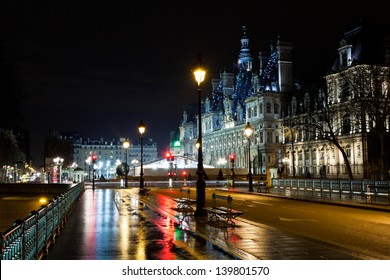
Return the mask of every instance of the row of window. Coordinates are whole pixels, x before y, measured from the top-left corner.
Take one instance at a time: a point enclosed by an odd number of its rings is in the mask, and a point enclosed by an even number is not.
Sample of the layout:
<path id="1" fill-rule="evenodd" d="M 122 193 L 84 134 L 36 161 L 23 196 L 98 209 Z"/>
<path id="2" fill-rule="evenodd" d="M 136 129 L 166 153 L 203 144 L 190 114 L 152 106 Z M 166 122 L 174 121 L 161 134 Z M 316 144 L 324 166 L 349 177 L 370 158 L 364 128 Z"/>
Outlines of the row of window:
<path id="1" fill-rule="evenodd" d="M 304 151 L 300 150 L 297 153 L 297 160 L 301 161 L 305 159 L 308 160 L 310 160 L 310 154 L 312 162 L 317 160 L 317 155 L 319 155 L 319 159 L 322 160 L 324 160 L 327 155 L 328 160 L 329 159 L 331 155 L 333 159 L 335 157 L 335 153 L 334 151 L 331 153 L 325 153 L 324 149 L 319 151 L 315 150 L 310 151 L 308 150 Z M 351 146 L 348 144 L 344 149 L 346 154 L 348 158 L 351 158 Z M 290 158 L 290 152 L 287 152 L 287 157 Z M 357 154 L 358 158 L 360 156 L 359 153 Z"/>
<path id="2" fill-rule="evenodd" d="M 243 145 L 244 137 L 232 136 L 228 137 L 219 137 L 208 140 L 206 140 L 204 145 L 206 149 L 228 149 L 238 147 Z M 258 143 L 262 144 L 267 143 L 269 144 L 274 143 L 280 143 L 280 136 L 278 132 L 268 131 L 259 131 L 251 140 L 252 144 L 257 145 Z M 266 142 L 264 141 L 266 138 Z"/>
<path id="3" fill-rule="evenodd" d="M 263 114 L 263 105 L 261 102 L 259 106 L 259 111 L 256 105 L 252 107 L 248 104 L 247 110 L 247 114 L 248 118 L 257 117 L 260 113 L 260 115 Z M 272 104 L 269 102 L 267 102 L 265 108 L 265 112 L 268 113 L 272 113 Z M 274 103 L 273 109 L 273 113 L 275 114 L 279 114 L 279 105 L 276 103 Z"/>

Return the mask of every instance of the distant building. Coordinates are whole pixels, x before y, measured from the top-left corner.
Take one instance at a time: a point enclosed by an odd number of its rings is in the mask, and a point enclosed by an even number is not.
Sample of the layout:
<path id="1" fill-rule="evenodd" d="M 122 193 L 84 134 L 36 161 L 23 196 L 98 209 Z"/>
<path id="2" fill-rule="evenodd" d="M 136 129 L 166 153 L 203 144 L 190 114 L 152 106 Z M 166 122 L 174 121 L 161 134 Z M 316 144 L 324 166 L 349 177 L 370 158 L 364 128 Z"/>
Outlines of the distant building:
<path id="1" fill-rule="evenodd" d="M 58 137 L 61 139 L 67 139 L 72 141 L 73 151 L 73 160 L 75 164 L 73 165 L 83 169 L 88 179 L 90 179 L 92 175 L 91 154 L 97 154 L 97 160 L 95 166 L 95 176 L 98 178 L 102 177 L 107 178 L 113 178 L 116 174 L 116 169 L 119 164 L 126 162 L 126 152 L 123 147 L 123 143 L 127 138 L 84 138 L 76 133 L 59 133 Z M 140 165 L 141 161 L 141 146 L 139 140 L 130 140 L 130 146 L 127 152 L 127 163 L 131 170 Z M 158 159 L 157 154 L 157 144 L 150 139 L 144 139 L 143 144 L 143 150 L 144 156 L 143 158 L 144 164 Z M 134 174 L 138 176 L 140 174 Z"/>

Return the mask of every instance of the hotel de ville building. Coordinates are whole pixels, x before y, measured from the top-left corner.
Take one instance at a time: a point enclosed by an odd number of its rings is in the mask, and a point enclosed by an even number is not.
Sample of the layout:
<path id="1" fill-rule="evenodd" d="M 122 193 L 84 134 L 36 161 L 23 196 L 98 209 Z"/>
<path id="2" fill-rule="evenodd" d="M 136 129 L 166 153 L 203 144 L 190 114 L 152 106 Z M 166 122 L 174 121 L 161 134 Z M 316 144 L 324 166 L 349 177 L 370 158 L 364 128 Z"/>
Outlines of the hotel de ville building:
<path id="1" fill-rule="evenodd" d="M 217 168 L 221 167 L 231 168 L 230 155 L 235 155 L 235 168 L 250 170 L 255 175 L 266 174 L 270 170 L 277 170 L 277 177 L 300 177 L 337 179 L 388 179 L 389 153 L 389 133 L 390 97 L 389 93 L 390 71 L 390 28 L 362 21 L 345 33 L 335 54 L 335 61 L 328 62 L 331 67 L 318 88 L 307 92 L 293 80 L 293 46 L 291 42 L 285 42 L 279 39 L 272 45 L 267 53 L 259 52 L 255 60 L 252 56 L 246 26 L 242 27 L 241 46 L 234 74 L 222 70 L 219 77 L 212 78 L 212 90 L 211 97 L 205 97 L 202 102 L 203 163 Z M 185 110 L 179 128 L 180 150 L 176 152 L 185 157 L 196 159 L 197 155 L 196 147 L 198 120 L 197 113 Z M 249 141 L 244 134 L 244 130 L 248 123 L 254 129 Z"/>

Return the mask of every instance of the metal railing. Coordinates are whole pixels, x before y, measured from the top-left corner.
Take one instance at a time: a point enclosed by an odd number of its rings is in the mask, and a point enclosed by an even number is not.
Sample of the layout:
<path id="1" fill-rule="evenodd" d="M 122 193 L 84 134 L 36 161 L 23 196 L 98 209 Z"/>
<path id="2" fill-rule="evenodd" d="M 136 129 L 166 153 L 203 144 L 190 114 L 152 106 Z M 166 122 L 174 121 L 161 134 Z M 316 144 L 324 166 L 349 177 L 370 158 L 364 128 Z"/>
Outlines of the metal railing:
<path id="1" fill-rule="evenodd" d="M 37 210 L 32 211 L 27 218 L 16 221 L 13 226 L 1 234 L 0 253 L 0 260 L 30 260 L 41 259 L 43 255 L 47 252 L 50 245 L 54 240 L 57 234 L 59 234 L 72 210 L 74 205 L 84 190 L 84 181 L 76 185 L 69 190 L 53 199 L 51 202 Z"/>
<path id="2" fill-rule="evenodd" d="M 284 191 L 288 190 L 293 191 L 301 191 L 317 193 L 327 193 L 330 195 L 335 194 L 344 195 L 365 197 L 369 195 L 376 198 L 384 198 L 390 205 L 390 181 L 384 181 L 362 180 L 357 181 L 345 180 L 308 179 L 284 179 L 272 178 L 272 186 L 275 191 Z"/>

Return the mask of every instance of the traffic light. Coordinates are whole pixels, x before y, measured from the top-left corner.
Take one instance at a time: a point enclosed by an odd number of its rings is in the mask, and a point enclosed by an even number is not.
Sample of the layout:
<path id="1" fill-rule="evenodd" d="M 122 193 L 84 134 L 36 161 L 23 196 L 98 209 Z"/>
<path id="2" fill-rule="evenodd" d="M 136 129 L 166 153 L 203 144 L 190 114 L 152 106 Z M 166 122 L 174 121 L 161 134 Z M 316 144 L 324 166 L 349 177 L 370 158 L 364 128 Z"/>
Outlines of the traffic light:
<path id="1" fill-rule="evenodd" d="M 168 162 L 169 161 L 174 161 L 174 154 L 171 152 L 166 152 L 165 156 Z"/>
<path id="2" fill-rule="evenodd" d="M 97 160 L 97 155 L 95 154 L 94 153 L 91 157 L 93 165 L 94 164 L 95 164 Z"/>
<path id="3" fill-rule="evenodd" d="M 229 159 L 230 157 L 230 162 L 234 164 L 235 160 L 235 154 L 230 154 Z"/>

